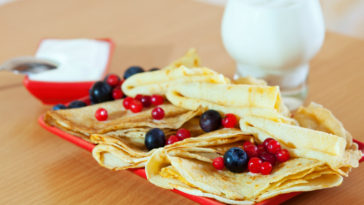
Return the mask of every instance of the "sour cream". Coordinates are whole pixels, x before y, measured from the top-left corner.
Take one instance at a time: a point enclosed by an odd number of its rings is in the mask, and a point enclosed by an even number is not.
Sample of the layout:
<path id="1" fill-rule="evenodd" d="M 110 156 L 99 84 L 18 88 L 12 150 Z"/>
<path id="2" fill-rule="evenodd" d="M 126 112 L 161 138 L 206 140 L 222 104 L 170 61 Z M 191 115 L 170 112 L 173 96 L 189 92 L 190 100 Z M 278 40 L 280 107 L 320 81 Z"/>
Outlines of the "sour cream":
<path id="1" fill-rule="evenodd" d="M 88 39 L 73 39 L 69 40 L 51 39 L 47 39 L 42 41 L 35 56 L 37 57 L 47 59 L 57 62 L 59 65 L 56 69 L 36 74 L 30 75 L 29 80 L 41 81 L 64 82 L 71 82 L 94 81 L 101 79 L 103 75 L 107 65 L 110 52 L 110 45 L 108 42 L 104 41 Z"/>

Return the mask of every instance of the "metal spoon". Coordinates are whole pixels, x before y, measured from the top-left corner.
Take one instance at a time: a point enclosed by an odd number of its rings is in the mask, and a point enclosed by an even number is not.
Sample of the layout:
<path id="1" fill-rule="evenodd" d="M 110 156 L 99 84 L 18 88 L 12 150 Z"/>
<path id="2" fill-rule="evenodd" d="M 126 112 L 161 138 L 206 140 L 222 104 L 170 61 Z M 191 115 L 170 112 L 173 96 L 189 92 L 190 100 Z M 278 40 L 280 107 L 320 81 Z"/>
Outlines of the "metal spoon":
<path id="1" fill-rule="evenodd" d="M 27 56 L 23 56 L 25 57 L 19 57 L 11 59 L 5 62 L 1 65 L 0 66 L 0 71 L 6 70 L 18 74 L 25 74 L 25 75 L 38 73 L 50 70 L 56 69 L 58 65 L 56 62 L 50 60 L 37 58 L 35 57 Z"/>

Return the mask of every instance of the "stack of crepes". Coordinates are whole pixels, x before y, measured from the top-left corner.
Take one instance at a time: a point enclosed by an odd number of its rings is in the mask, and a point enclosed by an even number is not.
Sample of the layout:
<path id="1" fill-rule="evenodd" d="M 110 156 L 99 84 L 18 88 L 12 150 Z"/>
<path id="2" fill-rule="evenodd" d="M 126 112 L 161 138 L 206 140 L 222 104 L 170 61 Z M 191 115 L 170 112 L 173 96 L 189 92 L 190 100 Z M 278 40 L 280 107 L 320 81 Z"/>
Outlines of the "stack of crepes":
<path id="1" fill-rule="evenodd" d="M 338 186 L 353 167 L 357 167 L 361 154 L 349 133 L 330 111 L 320 105 L 312 103 L 307 107 L 300 108 L 292 115 L 284 105 L 278 87 L 265 85 L 262 81 L 251 78 L 246 78 L 232 81 L 220 74 L 199 65 L 200 60 L 193 49 L 183 57 L 159 71 L 140 73 L 128 78 L 123 84 L 122 89 L 125 94 L 133 97 L 138 94 L 150 95 L 155 94 L 165 95 L 169 103 L 162 105 L 167 117 L 159 121 L 151 119 L 150 108 L 136 114 L 124 110 L 120 101 L 109 102 L 71 110 L 49 111 L 45 118 L 47 123 L 97 144 L 93 151 L 93 156 L 101 166 L 116 170 L 145 166 L 148 180 L 155 185 L 169 189 L 177 189 L 190 194 L 211 197 L 223 202 L 234 204 L 252 204 L 280 194 L 299 191 L 307 191 Z M 281 146 L 289 151 L 291 159 L 274 167 L 270 175 L 253 174 L 249 172 L 235 173 L 226 170 L 216 170 L 212 165 L 212 160 L 232 147 L 241 147 L 244 141 L 248 140 L 254 142 L 261 143 L 267 138 L 272 138 L 280 142 Z M 232 129 L 223 129 L 203 134 L 198 123 L 198 116 L 208 109 L 214 109 L 222 114 L 233 113 L 240 119 L 239 127 Z M 144 137 L 149 128 L 162 128 L 167 136 L 176 132 L 179 127 L 186 127 L 191 131 L 192 137 L 161 148 L 148 151 L 144 145 Z M 110 118 L 102 123 L 93 118 L 95 110 L 100 107 L 107 109 Z"/>

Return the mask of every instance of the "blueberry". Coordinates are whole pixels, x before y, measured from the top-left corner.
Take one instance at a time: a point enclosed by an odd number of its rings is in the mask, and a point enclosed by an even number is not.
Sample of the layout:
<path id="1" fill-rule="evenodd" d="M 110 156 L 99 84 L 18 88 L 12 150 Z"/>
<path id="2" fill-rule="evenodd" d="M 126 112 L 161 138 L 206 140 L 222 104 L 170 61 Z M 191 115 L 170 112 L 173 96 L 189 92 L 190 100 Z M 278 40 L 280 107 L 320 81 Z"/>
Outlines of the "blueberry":
<path id="1" fill-rule="evenodd" d="M 243 172 L 246 168 L 248 161 L 248 156 L 244 150 L 240 148 L 236 147 L 231 147 L 224 155 L 224 164 L 226 168 L 230 171 L 235 173 L 239 173 Z"/>
<path id="2" fill-rule="evenodd" d="M 90 103 L 91 105 L 96 104 L 98 103 L 96 99 L 95 99 L 93 95 L 91 95 L 91 91 L 93 90 L 89 89 L 89 95 Z"/>
<path id="3" fill-rule="evenodd" d="M 89 93 L 90 103 L 91 104 L 97 104 L 96 98 L 95 100 L 93 96 L 91 96 L 91 88 L 89 91 L 90 95 Z"/>
<path id="4" fill-rule="evenodd" d="M 152 128 L 146 133 L 145 138 L 145 145 L 148 150 L 151 150 L 155 148 L 164 147 L 165 145 L 165 135 L 163 131 L 161 129 L 157 128 Z"/>
<path id="5" fill-rule="evenodd" d="M 68 108 L 64 105 L 62 104 L 58 104 L 54 106 L 53 105 L 53 110 L 55 111 L 58 110 L 64 109 Z"/>
<path id="6" fill-rule="evenodd" d="M 73 101 L 68 105 L 68 108 L 76 108 L 83 107 L 87 105 L 85 102 L 77 100 Z"/>
<path id="7" fill-rule="evenodd" d="M 155 67 L 150 69 L 149 68 L 148 72 L 157 71 L 161 69 Z"/>
<path id="8" fill-rule="evenodd" d="M 112 93 L 112 87 L 108 84 L 107 83 L 102 81 L 99 81 L 94 83 L 90 91 L 90 100 L 94 103 L 106 102 L 107 101 L 113 100 Z"/>
<path id="9" fill-rule="evenodd" d="M 130 77 L 135 74 L 144 72 L 144 69 L 142 67 L 138 66 L 133 66 L 129 67 L 125 72 L 124 75 L 124 79 L 126 79 Z"/>
<path id="10" fill-rule="evenodd" d="M 208 132 L 216 130 L 220 128 L 221 126 L 221 122 L 222 120 L 220 115 L 217 111 L 213 110 L 206 110 L 208 111 L 204 112 L 200 118 L 200 127 L 206 132 Z"/>

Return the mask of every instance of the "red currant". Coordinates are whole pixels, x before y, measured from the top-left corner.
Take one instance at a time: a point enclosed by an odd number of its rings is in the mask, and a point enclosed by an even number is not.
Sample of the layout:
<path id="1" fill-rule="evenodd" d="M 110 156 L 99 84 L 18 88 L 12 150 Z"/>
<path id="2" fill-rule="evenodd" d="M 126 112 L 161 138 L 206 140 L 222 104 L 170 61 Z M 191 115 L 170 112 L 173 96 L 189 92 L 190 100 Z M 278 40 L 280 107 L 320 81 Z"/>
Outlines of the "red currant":
<path id="1" fill-rule="evenodd" d="M 160 105 L 164 103 L 164 98 L 160 95 L 152 95 L 151 98 L 151 103 L 156 106 Z"/>
<path id="2" fill-rule="evenodd" d="M 190 132 L 188 132 L 190 131 L 184 128 L 182 128 L 178 130 L 176 134 L 179 139 L 182 140 L 188 138 L 192 137 L 191 136 Z"/>
<path id="3" fill-rule="evenodd" d="M 260 154 L 259 157 L 260 158 L 264 161 L 270 162 L 273 166 L 276 162 L 276 158 L 275 155 L 267 152 Z"/>
<path id="4" fill-rule="evenodd" d="M 165 115 L 164 111 L 161 107 L 157 107 L 153 109 L 151 114 L 153 119 L 158 120 L 159 120 L 163 119 Z"/>
<path id="5" fill-rule="evenodd" d="M 123 93 L 119 87 L 115 87 L 117 88 L 114 88 L 112 92 L 113 98 L 113 99 L 117 100 L 115 99 L 121 99 L 123 97 Z"/>
<path id="6" fill-rule="evenodd" d="M 143 107 L 150 107 L 151 105 L 151 97 L 146 95 L 143 95 L 140 99 L 140 101 L 143 105 Z"/>
<path id="7" fill-rule="evenodd" d="M 261 165 L 260 173 L 264 175 L 267 175 L 271 173 L 272 169 L 273 168 L 271 163 L 269 162 L 263 162 Z"/>
<path id="8" fill-rule="evenodd" d="M 289 160 L 290 156 L 289 152 L 287 151 L 289 150 L 283 149 L 280 150 L 275 153 L 275 156 L 279 162 L 284 162 Z"/>
<path id="9" fill-rule="evenodd" d="M 169 145 L 179 141 L 178 137 L 176 135 L 172 135 L 168 138 L 167 143 L 167 145 Z"/>
<path id="10" fill-rule="evenodd" d="M 139 94 L 137 94 L 134 99 L 140 101 L 142 100 L 140 99 L 144 96 L 143 95 Z"/>
<path id="11" fill-rule="evenodd" d="M 95 118 L 99 121 L 103 121 L 107 120 L 108 116 L 107 110 L 103 108 L 100 108 L 96 110 L 95 114 Z"/>
<path id="12" fill-rule="evenodd" d="M 214 159 L 212 165 L 216 168 L 214 169 L 220 170 L 224 169 L 224 161 L 223 157 L 218 157 Z"/>
<path id="13" fill-rule="evenodd" d="M 281 149 L 280 143 L 279 142 L 275 140 L 271 140 L 271 142 L 270 140 L 267 147 L 267 151 L 273 154 L 274 154 Z"/>
<path id="14" fill-rule="evenodd" d="M 245 141 L 243 144 L 243 149 L 244 149 L 249 146 L 253 145 L 254 144 L 249 141 Z"/>
<path id="15" fill-rule="evenodd" d="M 256 157 L 252 157 L 252 159 L 251 157 L 248 163 L 248 168 L 251 173 L 260 173 L 261 170 L 262 160 Z"/>
<path id="16" fill-rule="evenodd" d="M 118 76 L 115 74 L 110 74 L 106 76 L 105 79 L 106 83 L 110 85 L 111 87 L 115 87 L 119 85 L 121 80 L 120 80 L 119 76 Z"/>
<path id="17" fill-rule="evenodd" d="M 235 115 L 230 113 L 228 115 L 227 113 L 223 119 L 222 118 L 222 123 L 223 127 L 228 128 L 233 128 L 235 127 L 237 123 L 237 119 Z"/>
<path id="18" fill-rule="evenodd" d="M 269 142 L 269 141 L 274 140 L 273 138 L 268 138 L 264 140 L 263 144 L 265 148 L 266 150 Z"/>
<path id="19" fill-rule="evenodd" d="M 133 100 L 130 105 L 130 109 L 133 113 L 137 113 L 141 111 L 142 111 L 143 107 L 141 102 L 137 100 Z"/>
<path id="20" fill-rule="evenodd" d="M 125 109 L 130 109 L 131 103 L 135 100 L 131 97 L 126 97 L 123 101 L 123 105 Z"/>
<path id="21" fill-rule="evenodd" d="M 265 148 L 263 144 L 259 144 L 258 146 L 257 144 L 258 151 L 258 155 L 260 155 L 266 152 Z"/>
<path id="22" fill-rule="evenodd" d="M 249 158 L 258 156 L 258 150 L 257 146 L 248 141 L 244 143 L 243 146 L 244 151 L 246 152 Z"/>

